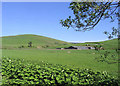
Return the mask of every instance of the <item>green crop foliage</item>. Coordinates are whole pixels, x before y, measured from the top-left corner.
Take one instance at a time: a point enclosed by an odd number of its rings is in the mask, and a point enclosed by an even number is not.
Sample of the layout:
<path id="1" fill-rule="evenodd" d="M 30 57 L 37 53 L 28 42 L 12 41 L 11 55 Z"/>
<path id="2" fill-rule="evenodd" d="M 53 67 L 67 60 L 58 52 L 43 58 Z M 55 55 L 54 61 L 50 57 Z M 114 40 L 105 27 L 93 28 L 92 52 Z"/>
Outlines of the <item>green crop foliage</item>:
<path id="1" fill-rule="evenodd" d="M 68 68 L 67 66 L 59 65 L 60 64 L 55 65 L 47 63 L 42 63 L 39 65 L 37 64 L 27 63 L 23 60 L 21 59 L 17 59 L 7 58 L 3 57 L 2 62 L 2 78 L 3 76 L 2 82 L 2 86 L 6 85 L 12 85 L 16 86 L 20 85 L 20 86 L 28 84 L 31 84 L 35 86 L 39 84 L 40 85 L 45 86 L 43 85 L 51 86 L 51 85 L 55 86 L 62 85 L 62 86 L 69 85 L 92 85 L 90 86 L 97 85 L 109 85 L 118 86 L 118 80 L 117 80 L 109 75 L 108 76 L 107 72 L 96 72 L 90 69 L 85 69 L 81 70 L 77 68 Z"/>

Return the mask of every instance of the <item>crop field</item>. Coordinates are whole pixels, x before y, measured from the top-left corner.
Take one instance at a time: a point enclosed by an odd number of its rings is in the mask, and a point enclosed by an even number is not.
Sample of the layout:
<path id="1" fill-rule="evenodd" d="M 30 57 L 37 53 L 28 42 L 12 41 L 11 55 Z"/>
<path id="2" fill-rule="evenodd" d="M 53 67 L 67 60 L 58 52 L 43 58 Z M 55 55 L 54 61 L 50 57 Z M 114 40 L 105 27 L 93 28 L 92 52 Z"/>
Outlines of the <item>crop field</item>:
<path id="1" fill-rule="evenodd" d="M 107 72 L 99 72 L 93 71 L 89 69 L 85 69 L 79 70 L 79 68 L 76 69 L 72 68 L 68 68 L 65 66 L 59 65 L 61 64 L 55 65 L 47 63 L 40 63 L 39 65 L 35 65 L 30 63 L 24 63 L 24 60 L 19 59 L 3 58 L 2 63 L 2 74 L 3 78 L 2 81 L 5 86 L 5 84 L 10 85 L 23 85 L 23 86 L 28 84 L 35 85 L 39 84 L 41 86 L 45 85 L 49 86 L 53 85 L 54 86 L 58 85 L 62 86 L 67 85 L 73 85 L 77 86 L 82 85 L 92 85 L 90 86 L 97 85 L 112 85 L 117 86 L 117 80 L 116 80 L 108 75 Z"/>
<path id="2" fill-rule="evenodd" d="M 34 37 L 32 36 L 26 35 L 24 36 L 8 37 L 4 37 L 3 40 L 3 49 L 0 49 L 1 52 L 2 50 L 2 85 L 16 85 L 20 84 L 24 86 L 26 84 L 38 84 L 42 86 L 45 85 L 73 85 L 71 86 L 78 85 L 92 85 L 90 86 L 97 85 L 110 85 L 117 86 L 118 84 L 117 77 L 118 79 L 118 65 L 117 58 L 118 60 L 118 55 L 115 50 L 111 48 L 116 48 L 117 44 L 115 46 L 111 45 L 115 43 L 112 42 L 117 42 L 116 40 L 112 41 L 100 42 L 105 44 L 107 45 L 104 45 L 106 48 L 105 50 L 98 50 L 100 51 L 92 50 L 74 50 L 70 49 L 64 50 L 54 49 L 57 47 L 64 47 L 74 45 L 81 45 L 83 46 L 88 43 L 77 44 L 72 44 L 59 41 L 59 40 L 44 38 L 35 35 Z M 110 61 L 114 61 L 109 63 L 108 63 L 104 61 L 99 61 L 99 63 L 97 58 L 101 58 L 100 59 L 103 57 L 107 58 L 110 56 L 112 56 L 112 54 L 115 54 L 112 59 L 107 59 Z M 29 42 L 28 37 L 33 43 L 34 47 L 29 48 L 28 46 L 27 48 L 27 43 Z M 41 48 L 37 48 L 37 46 L 45 46 L 49 44 L 49 42 L 52 44 L 47 47 Z M 111 53 L 108 57 L 106 57 L 105 51 L 106 53 L 106 49 Z M 109 42 L 113 43 L 110 45 L 113 47 L 108 47 L 107 44 L 111 43 Z M 26 46 L 22 48 L 18 47 L 22 45 Z M 43 42 L 41 43 L 42 40 L 44 40 L 44 44 Z M 23 42 L 19 41 L 23 39 Z M 89 43 L 89 44 L 93 44 L 91 43 Z M 48 43 L 45 42 L 47 41 Z M 13 44 L 11 43 L 14 42 Z"/>

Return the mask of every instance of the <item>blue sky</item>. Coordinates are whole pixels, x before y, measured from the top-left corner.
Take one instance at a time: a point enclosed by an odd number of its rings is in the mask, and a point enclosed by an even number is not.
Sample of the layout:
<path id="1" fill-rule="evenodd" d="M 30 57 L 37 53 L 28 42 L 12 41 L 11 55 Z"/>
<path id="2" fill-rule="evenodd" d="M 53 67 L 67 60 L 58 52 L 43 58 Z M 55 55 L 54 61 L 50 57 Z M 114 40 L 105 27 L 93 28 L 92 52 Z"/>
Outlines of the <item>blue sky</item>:
<path id="1" fill-rule="evenodd" d="M 75 30 L 71 28 L 68 30 L 65 28 L 59 23 L 61 19 L 65 19 L 70 15 L 72 15 L 73 17 L 72 10 L 68 8 L 70 3 L 71 2 L 3 2 L 2 5 L 2 36 L 18 35 L 23 34 L 34 34 L 48 37 L 60 40 L 69 42 L 72 41 L 77 41 L 81 42 L 90 41 L 97 41 L 106 40 L 107 38 L 107 36 L 102 33 L 105 31 L 110 31 L 113 26 L 118 27 L 118 23 L 117 20 L 112 23 L 111 24 L 109 19 L 103 20 L 101 20 L 99 24 L 96 26 L 95 26 L 94 30 L 89 31 L 85 32 L 79 32 L 73 31 Z"/>

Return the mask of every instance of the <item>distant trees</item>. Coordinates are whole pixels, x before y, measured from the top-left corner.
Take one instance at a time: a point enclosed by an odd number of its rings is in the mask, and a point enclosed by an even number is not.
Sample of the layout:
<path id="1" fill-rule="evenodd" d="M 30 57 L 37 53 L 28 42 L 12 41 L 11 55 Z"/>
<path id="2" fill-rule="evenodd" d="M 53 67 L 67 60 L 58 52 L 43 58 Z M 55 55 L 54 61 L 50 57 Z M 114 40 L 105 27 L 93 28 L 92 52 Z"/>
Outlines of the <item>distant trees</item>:
<path id="1" fill-rule="evenodd" d="M 31 40 L 29 43 L 28 41 L 28 46 L 27 47 L 34 47 L 33 46 Z M 27 46 L 22 45 L 17 48 L 27 48 L 25 47 Z"/>

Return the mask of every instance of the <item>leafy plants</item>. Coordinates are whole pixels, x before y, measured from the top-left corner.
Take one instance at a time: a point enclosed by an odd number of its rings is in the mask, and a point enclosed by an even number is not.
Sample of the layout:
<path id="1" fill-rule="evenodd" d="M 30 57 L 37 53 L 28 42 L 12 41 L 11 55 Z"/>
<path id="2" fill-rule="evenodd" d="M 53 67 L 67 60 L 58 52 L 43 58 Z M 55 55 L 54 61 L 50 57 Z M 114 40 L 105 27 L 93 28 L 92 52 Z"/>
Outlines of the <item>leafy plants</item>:
<path id="1" fill-rule="evenodd" d="M 42 63 L 39 65 L 35 64 L 27 63 L 22 59 L 15 59 L 7 58 L 3 57 L 2 62 L 2 77 L 3 77 L 2 81 L 2 85 L 21 85 L 21 86 L 27 84 L 38 85 L 38 84 L 42 86 L 45 85 L 49 85 L 47 86 L 53 85 L 57 86 L 62 85 L 62 86 L 67 85 L 92 85 L 113 85 L 117 86 L 118 84 L 117 80 L 112 77 L 111 77 L 105 72 L 97 72 L 90 69 L 85 69 L 81 70 L 77 68 L 69 68 L 65 66 L 59 64 L 55 65 L 47 63 Z"/>

